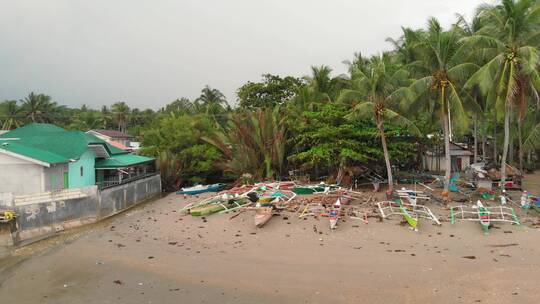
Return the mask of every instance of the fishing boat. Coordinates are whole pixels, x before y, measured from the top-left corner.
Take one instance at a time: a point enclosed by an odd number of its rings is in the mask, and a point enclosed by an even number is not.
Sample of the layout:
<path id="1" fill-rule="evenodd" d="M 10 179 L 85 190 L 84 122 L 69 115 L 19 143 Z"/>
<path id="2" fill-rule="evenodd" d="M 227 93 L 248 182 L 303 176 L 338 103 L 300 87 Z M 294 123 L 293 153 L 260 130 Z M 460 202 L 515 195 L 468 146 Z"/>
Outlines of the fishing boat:
<path id="1" fill-rule="evenodd" d="M 418 217 L 412 216 L 407 210 L 404 206 L 400 205 L 400 207 L 399 207 L 402 212 L 403 217 L 414 231 L 417 231 L 418 219 Z"/>
<path id="2" fill-rule="evenodd" d="M 215 183 L 217 184 L 203 185 L 196 185 L 192 187 L 183 188 L 180 190 L 176 192 L 176 194 L 187 195 L 195 195 L 208 192 L 217 192 L 223 188 L 226 185 L 221 183 Z"/>
<path id="3" fill-rule="evenodd" d="M 478 199 L 477 206 L 479 222 L 481 225 L 485 233 L 487 233 L 489 229 L 490 223 L 490 212 L 484 207 L 482 203 Z"/>
<path id="4" fill-rule="evenodd" d="M 269 206 L 264 206 L 266 207 L 259 207 L 255 209 L 255 214 L 254 218 L 255 226 L 260 228 L 261 227 L 269 221 L 272 217 L 273 207 Z"/>
<path id="5" fill-rule="evenodd" d="M 509 223 L 517 225 L 521 225 L 514 209 L 506 206 L 485 207 L 479 200 L 476 205 L 470 206 L 455 206 L 450 208 L 451 222 L 453 225 L 458 220 L 476 221 L 480 223 L 484 232 L 487 233 L 491 223 Z"/>
<path id="6" fill-rule="evenodd" d="M 531 203 L 530 205 L 532 209 L 539 213 L 540 213 L 540 197 L 531 196 L 530 199 Z"/>
<path id="7" fill-rule="evenodd" d="M 204 216 L 220 212 L 225 212 L 240 208 L 247 205 L 251 203 L 248 199 L 242 198 L 240 199 L 232 199 L 222 202 L 213 203 L 196 207 L 189 209 L 189 213 L 194 216 Z"/>
<path id="8" fill-rule="evenodd" d="M 308 195 L 313 194 L 317 192 L 324 192 L 324 187 L 303 186 L 302 186 L 297 186 L 293 188 L 292 191 L 293 192 L 299 195 Z"/>
<path id="9" fill-rule="evenodd" d="M 398 199 L 395 201 L 385 201 L 377 203 L 378 208 L 381 215 L 384 219 L 388 218 L 394 215 L 398 215 L 404 218 L 405 220 L 414 231 L 418 231 L 417 226 L 420 218 L 430 221 L 438 225 L 442 225 L 441 224 L 436 215 L 427 207 L 423 205 L 411 204 L 403 203 Z"/>
<path id="10" fill-rule="evenodd" d="M 330 229 L 334 229 L 338 226 L 337 225 L 341 211 L 341 200 L 339 197 L 336 202 L 333 204 L 328 216 L 329 216 L 330 225 Z"/>

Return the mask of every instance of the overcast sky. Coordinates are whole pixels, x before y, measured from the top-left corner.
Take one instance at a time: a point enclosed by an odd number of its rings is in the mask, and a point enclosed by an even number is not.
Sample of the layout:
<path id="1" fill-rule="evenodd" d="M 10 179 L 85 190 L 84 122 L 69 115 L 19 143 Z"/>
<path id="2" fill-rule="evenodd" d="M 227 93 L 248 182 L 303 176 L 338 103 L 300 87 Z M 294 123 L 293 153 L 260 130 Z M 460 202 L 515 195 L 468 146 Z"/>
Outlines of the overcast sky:
<path id="1" fill-rule="evenodd" d="M 0 99 L 20 99 L 31 91 L 49 94 L 59 103 L 71 106 L 87 105 L 97 107 L 123 101 L 140 108 L 158 108 L 180 97 L 195 98 L 206 84 L 223 92 L 231 102 L 235 102 L 235 90 L 247 81 L 258 81 L 263 73 L 300 76 L 308 75 L 311 65 L 330 65 L 337 74 L 346 72 L 342 60 L 351 59 L 355 51 L 369 56 L 390 48 L 384 38 L 400 36 L 402 26 L 423 27 L 428 17 L 435 16 L 446 26 L 455 20 L 455 12 L 471 16 L 476 6 L 484 1 L 468 0 L 191 0 L 166 1 L 162 0 L 34 0 L 0 0 Z"/>

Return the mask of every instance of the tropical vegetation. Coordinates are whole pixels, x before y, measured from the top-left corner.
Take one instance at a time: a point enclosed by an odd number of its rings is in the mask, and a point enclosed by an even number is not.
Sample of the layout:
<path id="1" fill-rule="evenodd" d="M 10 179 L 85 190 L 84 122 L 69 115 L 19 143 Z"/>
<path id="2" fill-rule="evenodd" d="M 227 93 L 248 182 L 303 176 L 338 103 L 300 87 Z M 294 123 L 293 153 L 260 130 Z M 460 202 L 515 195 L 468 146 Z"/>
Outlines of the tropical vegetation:
<path id="1" fill-rule="evenodd" d="M 19 100 L 6 100 L 0 104 L 0 125 L 2 129 L 12 129 L 30 122 L 54 123 L 72 129 L 115 129 L 132 134 L 142 143 L 141 153 L 156 157 L 167 188 L 174 189 L 184 184 L 236 179 L 246 173 L 258 179 L 282 179 L 295 172 L 305 172 L 312 179 L 338 180 L 349 167 L 368 166 L 389 181 L 391 192 L 395 182 L 394 175 L 402 170 L 420 170 L 423 153 L 428 149 L 443 151 L 444 163 L 444 188 L 448 190 L 452 169 L 450 147 L 452 142 L 465 143 L 473 149 L 475 161 L 486 161 L 501 169 L 502 181 L 506 180 L 506 164 L 512 164 L 522 170 L 535 169 L 540 146 L 540 73 L 540 0 L 504 0 L 494 4 L 482 4 L 470 19 L 459 14 L 451 26 L 445 27 L 436 19 L 430 18 L 424 28 L 403 28 L 401 37 L 388 38 L 390 50 L 371 56 L 355 53 L 353 59 L 345 62 L 348 72 L 341 75 L 335 74 L 330 66 L 313 66 L 303 77 L 263 74 L 261 81 L 248 81 L 236 91 L 237 101 L 228 101 L 220 90 L 206 86 L 196 99 L 179 98 L 157 110 L 131 108 L 126 101 L 95 109 L 87 107 L 73 108 L 61 106 L 48 95 L 32 92 Z"/>

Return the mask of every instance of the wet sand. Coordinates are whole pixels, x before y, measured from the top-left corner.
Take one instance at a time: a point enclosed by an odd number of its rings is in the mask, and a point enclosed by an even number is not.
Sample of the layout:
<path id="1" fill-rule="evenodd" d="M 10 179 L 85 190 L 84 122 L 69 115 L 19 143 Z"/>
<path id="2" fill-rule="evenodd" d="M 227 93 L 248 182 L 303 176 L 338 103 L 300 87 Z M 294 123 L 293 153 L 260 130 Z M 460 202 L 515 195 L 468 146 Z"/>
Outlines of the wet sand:
<path id="1" fill-rule="evenodd" d="M 0 299 L 5 303 L 330 303 L 539 303 L 538 286 L 540 279 L 540 230 L 530 226 L 538 217 L 519 212 L 528 223 L 521 226 L 498 224 L 485 236 L 478 223 L 468 222 L 451 225 L 446 220 L 441 227 L 420 221 L 418 232 L 410 231 L 398 218 L 381 222 L 372 217 L 367 225 L 360 221 L 350 219 L 340 222 L 338 230 L 330 231 L 327 218 L 302 220 L 290 212 L 275 216 L 262 229 L 254 228 L 252 212 L 245 212 L 230 221 L 231 214 L 220 214 L 202 218 L 181 215 L 178 210 L 189 202 L 201 198 L 186 198 L 173 194 L 127 212 L 90 229 L 53 240 L 53 244 L 30 255 L 33 244 L 18 251 L 15 256 L 31 256 L 4 270 L 0 278 Z M 447 219 L 448 210 L 434 206 L 435 213 Z"/>

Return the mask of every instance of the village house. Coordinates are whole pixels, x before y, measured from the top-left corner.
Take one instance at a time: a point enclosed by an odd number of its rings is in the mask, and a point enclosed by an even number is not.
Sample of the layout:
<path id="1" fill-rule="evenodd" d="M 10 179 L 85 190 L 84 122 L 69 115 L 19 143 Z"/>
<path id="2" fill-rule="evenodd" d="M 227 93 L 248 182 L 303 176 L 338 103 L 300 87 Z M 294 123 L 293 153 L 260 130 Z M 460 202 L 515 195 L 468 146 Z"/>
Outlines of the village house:
<path id="1" fill-rule="evenodd" d="M 161 193 L 161 181 L 159 172 L 156 172 L 153 158 L 133 154 L 128 151 L 120 149 L 93 135 L 79 131 L 69 131 L 51 124 L 30 124 L 0 135 L 0 209 L 11 210 L 18 214 L 16 229 L 11 238 L 15 242 L 92 222 L 117 213 Z"/>
<path id="2" fill-rule="evenodd" d="M 0 164 L 2 168 L 0 172 L 0 193 L 8 192 L 17 195 L 84 187 L 95 185 L 103 187 L 119 184 L 122 180 L 131 179 L 153 170 L 153 159 L 133 154 L 115 147 L 95 136 L 79 131 L 69 131 L 53 125 L 45 124 L 31 124 L 0 135 Z"/>
<path id="3" fill-rule="evenodd" d="M 94 129 L 85 133 L 93 135 L 120 149 L 129 151 L 138 149 L 138 143 L 132 141 L 133 137 L 120 131 L 115 130 L 111 130 Z"/>
<path id="4" fill-rule="evenodd" d="M 450 144 L 451 166 L 452 172 L 461 172 L 468 166 L 472 163 L 472 159 L 474 154 L 465 146 L 459 143 L 451 142 Z M 445 160 L 445 154 L 444 147 L 436 147 L 435 149 L 427 150 L 423 158 L 423 165 L 424 169 L 429 171 L 436 172 L 440 172 L 445 171 L 446 167 Z"/>

